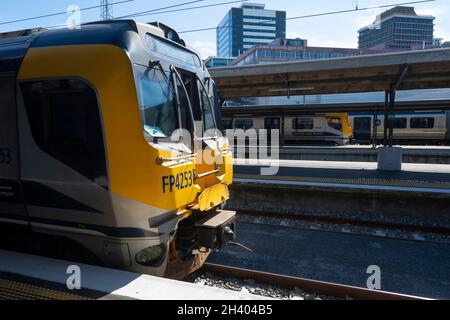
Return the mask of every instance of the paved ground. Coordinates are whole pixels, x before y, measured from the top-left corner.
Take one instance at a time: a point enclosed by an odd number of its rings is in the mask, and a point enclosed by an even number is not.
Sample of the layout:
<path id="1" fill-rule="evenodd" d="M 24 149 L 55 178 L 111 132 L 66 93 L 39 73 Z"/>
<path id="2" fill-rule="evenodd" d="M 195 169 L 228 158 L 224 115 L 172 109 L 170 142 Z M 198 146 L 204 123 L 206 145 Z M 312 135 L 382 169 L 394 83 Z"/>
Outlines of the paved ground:
<path id="1" fill-rule="evenodd" d="M 212 255 L 207 261 L 269 272 L 279 273 L 357 286 L 364 287 L 369 276 L 366 272 L 368 265 L 378 265 L 381 269 L 381 289 L 389 291 L 435 298 L 450 298 L 450 245 L 425 243 L 343 234 L 305 230 L 294 228 L 282 228 L 274 226 L 240 223 L 238 227 L 238 241 L 254 250 L 254 253 L 246 252 L 239 248 L 228 246 L 224 252 Z"/>

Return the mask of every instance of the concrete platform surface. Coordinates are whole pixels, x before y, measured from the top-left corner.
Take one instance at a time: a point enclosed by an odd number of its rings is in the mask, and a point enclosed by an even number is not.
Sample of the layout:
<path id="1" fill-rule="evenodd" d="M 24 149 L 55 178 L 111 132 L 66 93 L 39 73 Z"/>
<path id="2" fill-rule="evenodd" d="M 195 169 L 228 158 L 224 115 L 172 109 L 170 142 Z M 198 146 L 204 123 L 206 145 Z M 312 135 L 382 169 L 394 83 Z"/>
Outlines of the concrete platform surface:
<path id="1" fill-rule="evenodd" d="M 263 297 L 222 289 L 196 285 L 195 284 L 128 272 L 124 271 L 99 267 L 8 251 L 0 250 L 0 296 L 9 295 L 23 296 L 29 294 L 31 290 L 38 291 L 37 296 L 67 297 L 70 293 L 72 298 L 119 299 L 160 300 L 246 300 L 263 299 Z M 74 272 L 68 273 L 68 267 L 74 265 L 79 266 L 81 273 L 81 290 L 68 290 L 66 285 L 69 278 Z M 52 288 L 48 288 L 49 284 L 53 284 Z M 43 289 L 39 291 L 40 283 Z"/>
<path id="2" fill-rule="evenodd" d="M 287 160 L 279 159 L 281 160 L 258 159 L 234 159 L 234 164 L 238 166 L 264 166 L 266 167 L 278 162 L 280 167 L 303 168 L 328 169 L 357 170 L 377 170 L 377 163 L 371 162 L 341 161 L 326 161 L 304 160 Z M 402 167 L 402 171 L 410 172 L 414 172 L 445 173 L 450 175 L 450 165 L 446 164 L 435 164 L 413 163 L 403 163 Z"/>
<path id="3" fill-rule="evenodd" d="M 349 144 L 342 146 L 293 146 L 285 145 L 280 148 L 285 149 L 297 149 L 302 150 L 300 149 L 330 150 L 374 150 L 372 145 Z M 425 151 L 431 152 L 435 150 L 438 151 L 447 151 L 450 155 L 450 146 L 434 146 L 422 145 L 424 146 L 418 145 L 394 145 L 400 147 L 406 150 L 410 150 Z"/>
<path id="4" fill-rule="evenodd" d="M 261 183 L 299 185 L 310 185 L 335 188 L 381 189 L 387 191 L 401 191 L 426 192 L 450 194 L 450 165 L 442 164 L 429 164 L 403 163 L 402 171 L 383 171 L 377 170 L 377 163 L 373 162 L 314 161 L 298 160 L 267 160 L 245 159 L 235 159 L 235 183 Z M 261 169 L 270 167 L 279 166 L 279 170 L 273 175 L 261 175 Z"/>
<path id="5" fill-rule="evenodd" d="M 375 149 L 370 145 L 347 145 L 343 146 L 281 146 L 279 149 L 279 159 L 305 160 L 334 161 L 369 162 L 377 162 L 378 156 L 378 150 L 381 146 Z M 450 146 L 401 146 L 403 155 L 402 157 L 403 163 L 419 163 L 442 164 L 450 164 Z M 258 147 L 247 147 L 246 151 L 258 152 Z M 235 156 L 238 157 L 237 149 L 235 149 Z"/>

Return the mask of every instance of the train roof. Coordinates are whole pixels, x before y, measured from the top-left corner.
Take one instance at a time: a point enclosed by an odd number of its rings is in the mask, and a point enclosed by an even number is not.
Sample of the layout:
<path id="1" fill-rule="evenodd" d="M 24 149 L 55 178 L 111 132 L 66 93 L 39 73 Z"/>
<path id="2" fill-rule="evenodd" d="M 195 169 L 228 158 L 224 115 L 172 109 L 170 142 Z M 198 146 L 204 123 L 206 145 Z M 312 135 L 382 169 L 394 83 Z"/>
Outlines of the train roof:
<path id="1" fill-rule="evenodd" d="M 166 39 L 174 44 L 187 50 L 198 56 L 201 62 L 198 52 L 185 44 L 185 43 L 173 29 L 159 22 L 149 23 L 142 23 L 131 20 L 113 20 L 111 21 L 105 21 L 86 23 L 77 28 L 61 28 L 48 30 L 41 28 L 23 30 L 0 34 L 0 73 L 5 72 L 17 72 L 20 66 L 22 60 L 29 48 L 59 46 L 89 44 L 109 44 L 118 46 L 125 49 L 128 47 L 127 40 L 124 36 L 127 32 L 135 32 L 139 34 L 145 34 L 149 33 Z"/>

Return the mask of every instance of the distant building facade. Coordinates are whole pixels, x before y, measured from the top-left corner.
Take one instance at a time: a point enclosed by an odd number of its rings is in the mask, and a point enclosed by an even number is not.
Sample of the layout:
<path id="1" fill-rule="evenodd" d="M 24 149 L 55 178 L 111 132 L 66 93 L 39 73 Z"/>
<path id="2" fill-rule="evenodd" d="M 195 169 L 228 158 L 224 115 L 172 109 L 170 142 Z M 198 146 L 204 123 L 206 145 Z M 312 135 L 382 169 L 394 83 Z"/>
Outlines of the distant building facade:
<path id="1" fill-rule="evenodd" d="M 286 38 L 286 11 L 266 10 L 264 4 L 248 3 L 242 4 L 240 8 L 231 8 L 219 24 L 217 28 L 217 55 L 224 57 L 235 57 L 241 54 L 255 45 L 269 43 L 273 41 L 277 38 Z"/>
<path id="2" fill-rule="evenodd" d="M 309 46 L 306 39 L 277 39 L 270 44 L 258 45 L 254 46 L 239 56 L 234 60 L 233 65 L 239 65 L 258 64 L 279 62 L 298 61 L 335 58 L 340 58 L 366 54 L 382 53 L 383 50 L 362 49 L 350 48 L 319 47 Z"/>
<path id="3" fill-rule="evenodd" d="M 232 64 L 235 59 L 236 58 L 230 57 L 225 57 L 209 56 L 204 62 L 207 68 L 222 67 L 224 67 Z"/>
<path id="4" fill-rule="evenodd" d="M 397 6 L 377 16 L 376 21 L 371 25 L 365 27 L 359 30 L 359 48 L 401 48 L 424 47 L 432 47 L 434 44 L 434 16 L 417 15 L 413 7 Z"/>

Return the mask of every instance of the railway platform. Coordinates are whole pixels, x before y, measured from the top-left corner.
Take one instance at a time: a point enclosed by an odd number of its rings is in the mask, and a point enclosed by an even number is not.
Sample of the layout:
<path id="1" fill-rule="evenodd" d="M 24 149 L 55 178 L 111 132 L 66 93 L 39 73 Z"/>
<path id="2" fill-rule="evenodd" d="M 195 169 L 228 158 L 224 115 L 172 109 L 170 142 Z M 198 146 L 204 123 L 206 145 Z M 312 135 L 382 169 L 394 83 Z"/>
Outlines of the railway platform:
<path id="1" fill-rule="evenodd" d="M 132 300 L 248 300 L 263 299 L 263 297 L 222 289 L 196 285 L 195 284 L 112 269 L 43 257 L 8 251 L 0 250 L 0 300 Z M 76 274 L 69 272 L 74 265 L 80 269 L 80 289 L 75 288 L 71 291 L 66 283 L 77 284 L 70 277 Z"/>
<path id="2" fill-rule="evenodd" d="M 276 165 L 276 160 L 250 160 L 236 159 L 235 164 L 234 183 L 231 187 L 231 199 L 228 203 L 228 209 L 274 212 L 322 217 L 330 217 L 353 221 L 378 222 L 410 226 L 437 228 L 445 233 L 450 232 L 450 165 L 404 163 L 401 171 L 377 171 L 377 163 L 371 162 L 300 161 L 296 160 L 279 160 L 278 174 L 266 176 L 261 175 L 261 168 Z"/>

